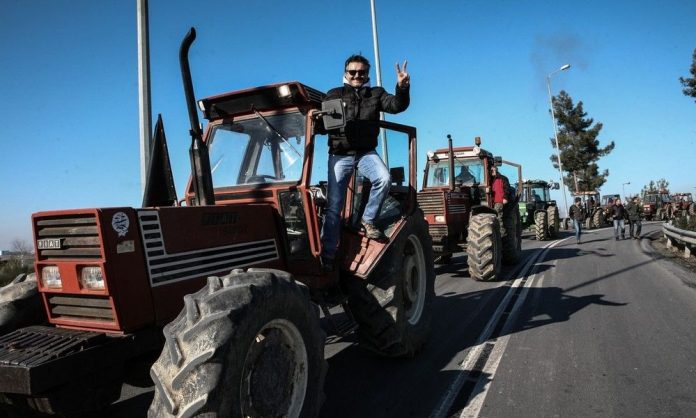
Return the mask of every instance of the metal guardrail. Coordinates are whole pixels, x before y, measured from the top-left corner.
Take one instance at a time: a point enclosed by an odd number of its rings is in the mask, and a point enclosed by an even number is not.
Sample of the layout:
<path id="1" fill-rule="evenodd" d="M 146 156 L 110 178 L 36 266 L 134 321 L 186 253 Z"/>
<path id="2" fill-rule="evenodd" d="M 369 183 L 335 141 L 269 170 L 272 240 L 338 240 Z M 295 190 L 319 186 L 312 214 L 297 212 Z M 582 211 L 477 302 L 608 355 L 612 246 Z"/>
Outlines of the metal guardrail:
<path id="1" fill-rule="evenodd" d="M 668 223 L 663 223 L 663 233 L 667 241 L 667 246 L 669 247 L 673 246 L 675 242 L 684 246 L 684 257 L 687 258 L 691 256 L 692 252 L 692 248 L 696 248 L 696 232 L 678 228 Z"/>

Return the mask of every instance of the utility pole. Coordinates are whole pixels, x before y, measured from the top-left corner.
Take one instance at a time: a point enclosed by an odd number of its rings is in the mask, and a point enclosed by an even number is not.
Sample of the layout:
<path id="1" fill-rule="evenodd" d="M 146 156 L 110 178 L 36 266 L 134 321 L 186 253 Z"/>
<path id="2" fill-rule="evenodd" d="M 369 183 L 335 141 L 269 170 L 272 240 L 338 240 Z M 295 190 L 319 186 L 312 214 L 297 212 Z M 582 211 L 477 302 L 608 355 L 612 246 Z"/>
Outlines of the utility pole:
<path id="1" fill-rule="evenodd" d="M 370 0 L 371 7 L 372 27 L 373 42 L 375 59 L 376 83 L 378 87 L 382 87 L 381 68 L 377 27 L 375 0 Z M 382 128 L 381 131 L 383 160 L 388 169 L 389 168 L 387 138 L 386 131 Z M 380 112 L 380 120 L 385 120 L 384 116 L 384 112 Z"/>
<path id="2" fill-rule="evenodd" d="M 150 98 L 151 94 L 150 81 L 149 38 L 148 0 L 137 0 L 138 53 L 138 86 L 139 108 L 140 160 L 141 182 L 141 194 L 144 194 L 147 178 L 147 172 L 150 158 L 152 125 L 151 118 L 151 103 Z"/>
<path id="3" fill-rule="evenodd" d="M 568 217 L 568 212 L 567 195 L 564 182 L 562 164 L 560 155 L 561 151 L 559 146 L 558 137 L 558 131 L 553 104 L 551 90 L 551 76 L 559 72 L 564 71 L 570 68 L 570 64 L 566 64 L 546 76 L 546 79 L 551 113 L 553 124 L 557 158 L 559 173 L 561 191 L 563 195 L 565 211 L 565 216 Z"/>

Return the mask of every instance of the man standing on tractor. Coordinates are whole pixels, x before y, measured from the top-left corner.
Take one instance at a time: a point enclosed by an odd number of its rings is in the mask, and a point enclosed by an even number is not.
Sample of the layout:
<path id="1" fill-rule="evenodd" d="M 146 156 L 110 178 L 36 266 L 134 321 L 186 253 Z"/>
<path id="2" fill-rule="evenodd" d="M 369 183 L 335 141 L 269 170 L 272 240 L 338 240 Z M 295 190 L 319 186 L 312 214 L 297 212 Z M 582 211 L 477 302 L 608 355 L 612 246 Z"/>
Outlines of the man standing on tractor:
<path id="1" fill-rule="evenodd" d="M 492 186 L 492 190 L 494 207 L 493 207 L 497 214 L 498 221 L 501 228 L 501 236 L 504 236 L 506 232 L 504 227 L 503 218 L 504 205 L 508 203 L 507 197 L 509 190 L 509 181 L 506 176 L 499 174 L 498 167 L 494 165 L 491 169 Z"/>
<path id="2" fill-rule="evenodd" d="M 383 87 L 371 87 L 369 83 L 370 62 L 362 55 L 351 55 L 344 64 L 343 86 L 328 91 L 325 100 L 339 99 L 343 100 L 346 122 L 346 127 L 329 133 L 329 145 L 327 207 L 321 235 L 322 245 L 321 259 L 324 270 L 333 271 L 335 255 L 340 238 L 340 213 L 343 206 L 349 181 L 356 167 L 371 183 L 369 198 L 363 214 L 361 223 L 368 239 L 384 240 L 386 235 L 374 224 L 382 204 L 389 192 L 391 181 L 389 171 L 375 150 L 379 131 L 378 121 L 380 112 L 398 113 L 407 109 L 410 103 L 409 89 L 410 85 L 410 77 L 406 69 L 408 61 L 404 61 L 403 68 L 396 64 L 397 85 L 395 95 L 388 94 Z"/>

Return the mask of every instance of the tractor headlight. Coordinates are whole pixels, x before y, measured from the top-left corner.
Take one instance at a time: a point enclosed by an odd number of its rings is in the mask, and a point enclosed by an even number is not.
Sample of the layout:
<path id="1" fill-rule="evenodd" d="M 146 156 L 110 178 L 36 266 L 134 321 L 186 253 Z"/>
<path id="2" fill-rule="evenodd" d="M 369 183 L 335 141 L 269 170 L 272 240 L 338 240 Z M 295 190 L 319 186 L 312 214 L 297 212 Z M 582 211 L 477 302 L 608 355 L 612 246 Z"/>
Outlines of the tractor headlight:
<path id="1" fill-rule="evenodd" d="M 59 270 L 58 266 L 44 266 L 41 271 L 41 281 L 43 286 L 47 288 L 62 288 L 62 281 Z"/>
<path id="2" fill-rule="evenodd" d="M 83 288 L 91 290 L 105 290 L 105 284 L 103 274 L 101 267 L 95 266 L 90 266 L 82 268 L 80 278 L 80 282 Z"/>
<path id="3" fill-rule="evenodd" d="M 444 223 L 445 223 L 445 216 L 443 215 L 436 215 L 434 219 L 435 219 L 435 222 Z"/>

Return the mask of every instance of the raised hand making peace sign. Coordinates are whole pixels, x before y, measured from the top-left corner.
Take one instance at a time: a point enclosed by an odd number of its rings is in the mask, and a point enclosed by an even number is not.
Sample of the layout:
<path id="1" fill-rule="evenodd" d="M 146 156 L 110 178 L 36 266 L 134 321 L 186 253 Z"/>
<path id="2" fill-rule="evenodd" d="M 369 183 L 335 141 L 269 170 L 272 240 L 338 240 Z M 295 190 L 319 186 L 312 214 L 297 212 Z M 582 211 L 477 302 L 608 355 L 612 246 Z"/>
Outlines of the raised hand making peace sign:
<path id="1" fill-rule="evenodd" d="M 408 62 L 406 59 L 403 64 L 403 70 L 400 66 L 398 62 L 396 63 L 397 83 L 399 87 L 405 87 L 409 86 L 410 82 L 410 76 L 407 71 L 407 66 Z"/>

